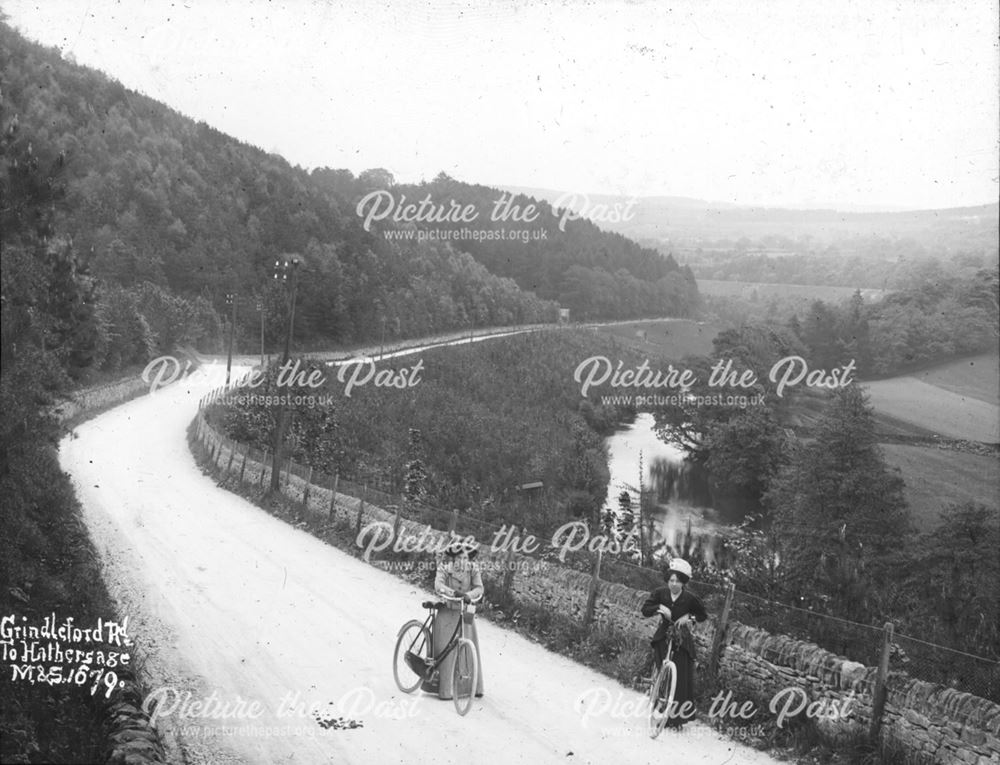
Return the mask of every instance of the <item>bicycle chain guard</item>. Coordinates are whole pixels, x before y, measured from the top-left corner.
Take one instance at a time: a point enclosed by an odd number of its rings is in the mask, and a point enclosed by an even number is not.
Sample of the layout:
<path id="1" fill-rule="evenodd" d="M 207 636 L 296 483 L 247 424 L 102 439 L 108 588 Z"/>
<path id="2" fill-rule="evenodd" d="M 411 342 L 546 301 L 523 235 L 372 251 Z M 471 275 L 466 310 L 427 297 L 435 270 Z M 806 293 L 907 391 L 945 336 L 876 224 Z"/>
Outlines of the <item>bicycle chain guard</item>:
<path id="1" fill-rule="evenodd" d="M 404 657 L 404 661 L 410 669 L 420 677 L 427 677 L 429 670 L 433 667 L 432 663 L 412 651 L 408 650 Z"/>

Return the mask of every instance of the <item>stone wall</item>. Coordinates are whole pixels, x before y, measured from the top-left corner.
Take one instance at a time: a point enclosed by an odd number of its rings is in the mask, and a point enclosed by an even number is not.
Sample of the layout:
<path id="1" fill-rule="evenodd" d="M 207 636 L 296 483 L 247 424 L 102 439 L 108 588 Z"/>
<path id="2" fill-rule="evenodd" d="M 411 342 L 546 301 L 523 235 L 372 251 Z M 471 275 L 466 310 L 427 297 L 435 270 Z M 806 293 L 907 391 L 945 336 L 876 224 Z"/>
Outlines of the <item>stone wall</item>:
<path id="1" fill-rule="evenodd" d="M 770 712 L 776 723 L 784 711 L 783 724 L 807 715 L 823 738 L 832 743 L 855 742 L 867 736 L 872 724 L 877 668 L 865 666 L 808 643 L 731 621 L 721 639 L 718 666 L 718 685 L 754 702 L 759 710 Z M 970 694 L 912 679 L 904 673 L 890 673 L 879 734 L 881 741 L 916 761 L 1000 765 L 1000 705 Z M 584 617 L 592 576 L 541 558 L 492 552 L 483 548 L 479 559 L 484 566 L 499 571 L 513 563 L 512 595 L 520 602 L 547 607 L 576 620 Z M 306 502 L 306 480 L 293 471 L 282 477 L 282 493 L 320 518 L 356 524 L 361 511 L 361 527 L 378 520 L 394 527 L 397 513 L 338 492 L 331 507 L 332 490 L 312 485 Z M 632 637 L 649 638 L 655 622 L 642 617 L 639 609 L 648 592 L 602 581 L 599 585 L 594 620 Z M 271 469 L 248 457 L 248 450 L 226 439 L 207 424 L 199 412 L 197 435 L 219 469 L 242 474 L 247 482 L 265 484 Z M 717 628 L 716 614 L 695 633 L 699 664 L 707 666 Z M 428 527 L 399 516 L 398 528 L 408 535 L 419 535 Z M 447 534 L 439 529 L 431 539 L 441 539 Z"/>
<path id="2" fill-rule="evenodd" d="M 119 405 L 148 392 L 149 384 L 142 381 L 138 374 L 121 380 L 111 382 L 74 392 L 68 399 L 54 408 L 54 414 L 58 420 L 69 427 L 79 424 L 110 408 Z"/>
<path id="3" fill-rule="evenodd" d="M 988 763 L 1000 763 L 1000 706 L 966 693 L 910 678 L 902 673 L 890 675 L 882 729 L 882 735 L 886 741 L 930 762 L 967 763 L 971 765 L 984 765 Z"/>

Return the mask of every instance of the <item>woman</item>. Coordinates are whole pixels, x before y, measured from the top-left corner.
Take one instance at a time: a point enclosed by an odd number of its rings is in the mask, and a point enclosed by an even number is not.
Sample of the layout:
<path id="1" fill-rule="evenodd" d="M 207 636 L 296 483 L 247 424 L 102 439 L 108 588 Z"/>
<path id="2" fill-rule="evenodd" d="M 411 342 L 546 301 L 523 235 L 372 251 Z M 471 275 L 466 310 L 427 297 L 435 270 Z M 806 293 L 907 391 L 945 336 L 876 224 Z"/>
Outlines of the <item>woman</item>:
<path id="1" fill-rule="evenodd" d="M 474 559 L 478 553 L 478 546 L 458 539 L 446 549 L 443 558 L 438 561 L 435 583 L 435 592 L 448 597 L 464 597 L 471 602 L 483 595 L 484 591 L 481 573 Z M 457 627 L 461 612 L 460 602 L 446 601 L 447 606 L 438 610 L 433 625 L 432 645 L 435 657 L 444 651 Z M 439 667 L 437 688 L 424 684 L 424 690 L 438 693 L 440 699 L 451 699 L 453 695 L 452 676 L 456 653 L 454 649 L 444 659 Z M 469 605 L 465 615 L 465 634 L 475 645 L 477 653 L 477 680 L 476 697 L 483 697 L 483 675 L 481 657 L 474 617 L 474 606 Z"/>
<path id="2" fill-rule="evenodd" d="M 667 725 L 678 728 L 694 716 L 694 694 L 695 648 L 692 636 L 693 621 L 704 622 L 708 617 L 704 607 L 698 598 L 685 589 L 692 572 L 690 564 L 683 559 L 677 558 L 671 561 L 665 575 L 667 584 L 654 590 L 643 603 L 641 610 L 644 617 L 661 616 L 661 621 L 651 641 L 656 659 L 657 672 L 665 658 L 668 635 L 673 625 L 677 625 L 680 636 L 680 645 L 675 644 L 674 662 L 677 668 L 677 679 L 674 708 L 668 711 L 669 718 Z"/>

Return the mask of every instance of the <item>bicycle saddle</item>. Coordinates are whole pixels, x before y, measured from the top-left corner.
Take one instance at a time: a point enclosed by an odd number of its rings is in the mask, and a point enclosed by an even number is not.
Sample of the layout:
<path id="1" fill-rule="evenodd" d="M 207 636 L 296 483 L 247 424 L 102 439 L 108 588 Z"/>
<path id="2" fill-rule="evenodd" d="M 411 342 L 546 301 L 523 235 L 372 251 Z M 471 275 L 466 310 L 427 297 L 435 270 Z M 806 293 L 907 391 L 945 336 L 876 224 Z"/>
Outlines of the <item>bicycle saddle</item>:
<path id="1" fill-rule="evenodd" d="M 422 608 L 429 609 L 439 609 L 445 607 L 446 604 L 442 602 L 430 601 L 426 601 L 422 603 Z"/>

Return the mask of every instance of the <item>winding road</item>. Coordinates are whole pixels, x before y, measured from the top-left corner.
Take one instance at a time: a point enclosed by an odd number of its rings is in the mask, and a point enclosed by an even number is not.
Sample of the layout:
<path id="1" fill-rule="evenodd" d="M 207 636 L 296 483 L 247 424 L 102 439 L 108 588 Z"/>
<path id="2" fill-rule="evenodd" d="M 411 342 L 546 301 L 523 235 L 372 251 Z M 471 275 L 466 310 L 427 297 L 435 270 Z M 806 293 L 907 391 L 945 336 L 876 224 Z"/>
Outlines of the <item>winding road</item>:
<path id="1" fill-rule="evenodd" d="M 126 615 L 159 704 L 155 719 L 174 761 L 192 763 L 473 763 L 712 763 L 769 763 L 777 761 L 697 723 L 653 741 L 647 736 L 641 695 L 521 637 L 480 619 L 486 693 L 465 717 L 458 717 L 452 704 L 429 696 L 400 694 L 393 681 L 390 656 L 401 623 L 419 615 L 424 592 L 273 517 L 215 483 L 197 467 L 185 437 L 203 391 L 183 381 L 116 408 L 78 427 L 61 443 L 60 462 L 72 478 L 111 590 Z"/>

